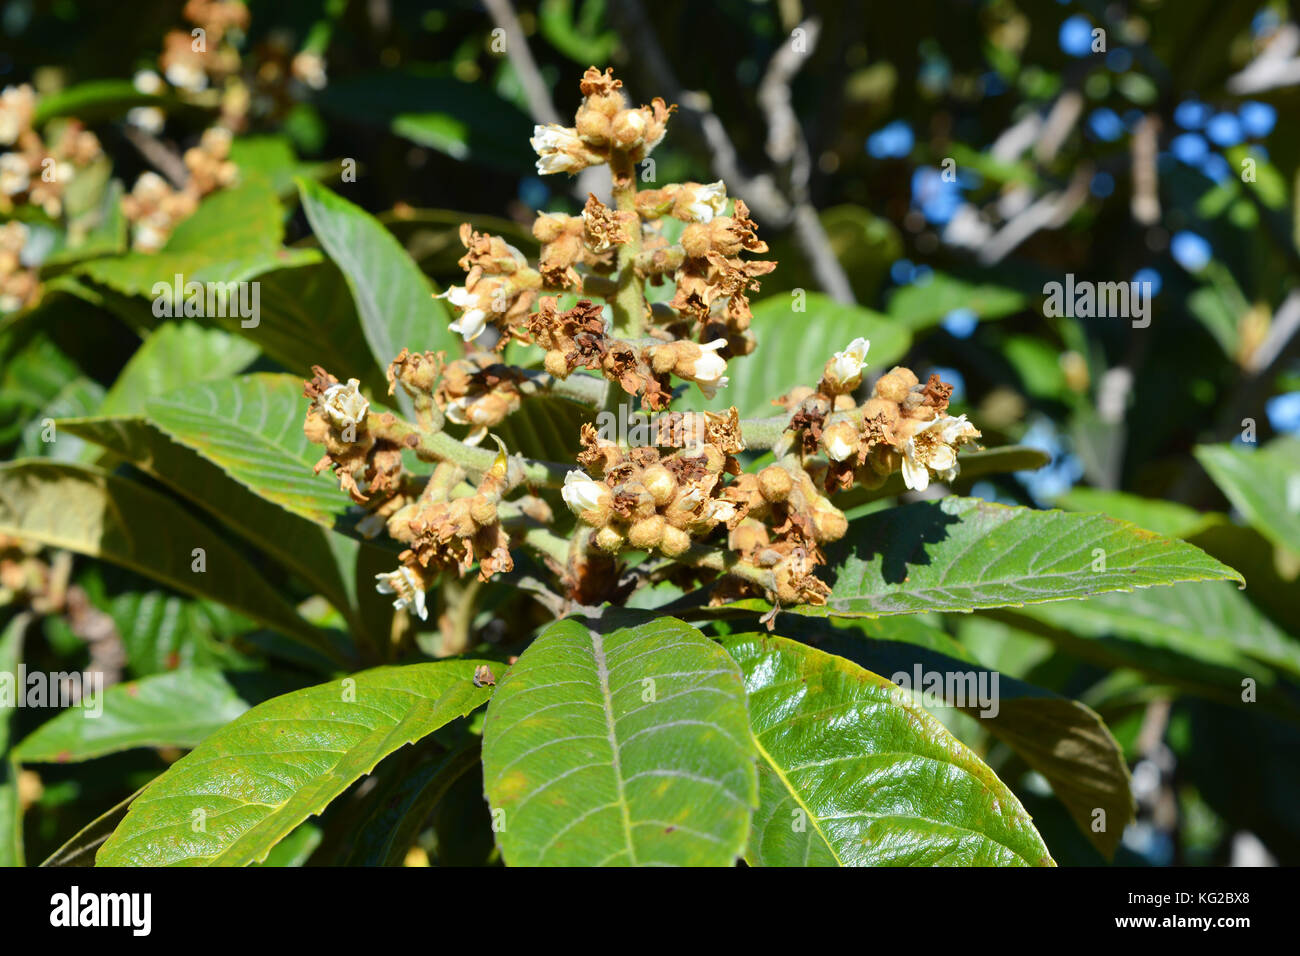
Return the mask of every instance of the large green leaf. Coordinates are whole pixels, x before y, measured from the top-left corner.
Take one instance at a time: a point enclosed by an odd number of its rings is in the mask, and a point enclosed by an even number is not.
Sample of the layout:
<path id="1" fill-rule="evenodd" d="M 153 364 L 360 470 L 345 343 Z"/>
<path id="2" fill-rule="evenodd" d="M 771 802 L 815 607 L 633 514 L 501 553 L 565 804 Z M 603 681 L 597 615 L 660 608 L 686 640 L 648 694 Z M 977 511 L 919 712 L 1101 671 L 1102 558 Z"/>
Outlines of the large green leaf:
<path id="1" fill-rule="evenodd" d="M 373 571 L 358 564 L 360 556 L 382 550 L 294 514 L 252 492 L 206 458 L 170 438 L 144 419 L 123 417 L 63 420 L 57 426 L 104 448 L 212 513 L 217 519 L 266 552 L 323 594 L 352 624 L 354 635 L 368 632 L 362 608 L 370 612 L 389 605 L 373 594 Z M 134 652 L 131 656 L 133 666 L 138 662 Z"/>
<path id="2" fill-rule="evenodd" d="M 894 684 L 841 658 L 783 638 L 748 633 L 723 642 L 744 673 L 752 731 L 760 752 L 760 800 L 745 858 L 752 864 L 772 866 L 849 865 L 1052 865 L 1050 854 L 1017 798 L 982 761 Z"/>
<path id="3" fill-rule="evenodd" d="M 270 270 L 319 260 L 319 252 L 310 249 L 294 250 L 281 248 L 283 210 L 269 183 L 259 178 L 211 194 L 202 202 L 194 215 L 182 221 L 159 253 L 132 252 L 124 256 L 92 260 L 79 267 L 78 273 L 127 295 L 153 297 L 153 289 L 159 282 L 173 287 L 178 274 L 184 283 L 249 281 Z M 237 313 L 222 319 L 228 328 L 237 329 L 244 319 Z"/>
<path id="4" fill-rule="evenodd" d="M 1197 458 L 1236 508 L 1267 538 L 1296 555 L 1300 555 L 1300 439 L 1278 438 L 1257 451 L 1249 452 L 1228 445 L 1200 446 L 1194 450 Z"/>
<path id="5" fill-rule="evenodd" d="M 1102 592 L 1215 579 L 1243 580 L 1239 574 L 1192 546 L 1105 516 L 1011 507 L 971 498 L 952 497 L 872 513 L 852 522 L 847 536 L 828 549 L 829 569 L 825 575 L 833 590 L 824 607 L 800 606 L 790 610 L 820 616 L 872 616 L 1024 605 L 1078 598 Z M 764 602 L 747 601 L 731 607 L 764 608 Z"/>
<path id="6" fill-rule="evenodd" d="M 260 277 L 260 321 L 256 327 L 240 330 L 243 334 L 292 373 L 308 377 L 313 365 L 321 365 L 340 379 L 357 378 L 377 394 L 385 392 L 388 384 L 382 371 L 372 359 L 356 308 L 342 273 L 330 260 L 324 260 L 296 268 L 280 269 Z"/>
<path id="7" fill-rule="evenodd" d="M 752 328 L 757 344 L 754 353 L 728 361 L 729 384 L 712 400 L 704 400 L 693 385 L 688 393 L 688 403 L 696 407 L 722 410 L 734 404 L 742 417 L 766 417 L 776 413 L 772 401 L 799 385 L 816 386 L 825 364 L 836 351 L 843 351 L 856 337 L 866 337 L 871 343 L 867 358 L 869 374 L 886 371 L 906 353 L 911 338 L 904 326 L 868 309 L 839 303 L 822 293 L 806 293 L 805 311 L 794 311 L 801 301 L 789 294 L 776 294 L 754 304 Z"/>
<path id="8" fill-rule="evenodd" d="M 434 288 L 391 233 L 361 208 L 316 183 L 298 179 L 304 211 L 321 245 L 345 275 L 359 314 L 367 342 L 378 367 L 385 370 L 404 346 L 414 352 L 443 349 L 456 354 L 460 338 L 448 330 L 448 313 L 432 298 Z"/>
<path id="9" fill-rule="evenodd" d="M 149 335 L 127 363 L 99 406 L 99 415 L 119 415 L 138 414 L 143 410 L 146 399 L 197 382 L 225 378 L 242 370 L 258 355 L 257 347 L 235 335 L 213 328 L 206 329 L 192 322 L 169 322 L 161 325 Z"/>
<path id="10" fill-rule="evenodd" d="M 669 617 L 643 624 L 598 632 L 579 619 L 560 620 L 542 631 L 502 680 L 487 714 L 483 743 L 484 787 L 497 820 L 497 840 L 508 865 L 732 865 L 743 849 L 756 794 L 755 769 L 739 672 L 724 652 L 691 626 Z"/>
<path id="11" fill-rule="evenodd" d="M 846 658 L 870 671 L 896 681 L 905 674 L 910 686 L 924 687 L 927 680 L 943 679 L 945 705 L 956 707 L 978 722 L 980 729 L 1009 746 L 1028 766 L 1042 774 L 1080 828 L 1107 859 L 1112 858 L 1126 826 L 1136 815 L 1125 757 L 1101 717 L 1088 706 L 982 666 L 968 650 L 943 631 L 912 616 L 892 616 L 887 618 L 842 620 L 836 628 L 828 630 L 824 622 L 809 622 L 820 650 Z M 974 618 L 993 628 L 998 625 L 981 618 Z M 980 699 L 980 687 L 987 696 Z"/>
<path id="12" fill-rule="evenodd" d="M 86 467 L 33 461 L 21 461 L 0 465 L 0 532 L 111 561 L 188 594 L 217 600 L 297 641 L 337 657 L 323 633 L 306 622 L 231 545 L 168 498 L 131 481 Z M 202 549 L 203 570 L 196 570 L 195 549 Z"/>
<path id="13" fill-rule="evenodd" d="M 218 670 L 187 668 L 108 687 L 98 699 L 85 700 L 81 706 L 66 709 L 28 735 L 15 749 L 15 758 L 24 763 L 53 763 L 76 762 L 135 747 L 168 747 L 191 748 L 249 708 Z"/>
<path id="14" fill-rule="evenodd" d="M 97 865 L 240 865 L 264 860 L 272 848 L 306 819 L 318 813 L 389 754 L 484 704 L 491 690 L 475 686 L 473 674 L 480 661 L 449 660 L 434 663 L 379 668 L 265 701 L 209 737 L 188 755 L 175 763 L 134 801 L 125 819 L 97 855 Z"/>
<path id="15" fill-rule="evenodd" d="M 1288 636 L 1255 608 L 1245 594 L 1227 583 L 1182 584 L 1172 588 L 1145 590 L 1130 594 L 1106 594 L 1066 605 L 1042 605 L 1025 608 L 1017 613 L 1072 632 L 1077 637 L 1095 639 L 1114 636 L 1227 666 L 1248 668 L 1241 676 L 1252 676 L 1247 659 L 1257 660 L 1295 676 L 1300 676 L 1300 641 Z"/>
<path id="16" fill-rule="evenodd" d="M 146 407 L 149 420 L 173 438 L 222 468 L 230 477 L 258 495 L 298 515 L 330 528 L 351 502 L 329 475 L 313 475 L 312 466 L 324 451 L 307 440 L 302 427 L 306 409 L 301 380 L 293 376 L 260 373 L 213 383 L 200 383 L 148 400 Z"/>

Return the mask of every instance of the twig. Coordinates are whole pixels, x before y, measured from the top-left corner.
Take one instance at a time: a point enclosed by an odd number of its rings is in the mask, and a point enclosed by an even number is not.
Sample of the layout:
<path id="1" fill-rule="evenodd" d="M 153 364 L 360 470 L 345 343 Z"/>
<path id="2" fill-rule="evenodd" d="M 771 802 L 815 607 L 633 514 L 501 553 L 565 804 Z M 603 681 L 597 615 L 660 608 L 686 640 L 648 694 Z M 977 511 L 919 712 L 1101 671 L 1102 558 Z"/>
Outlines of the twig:
<path id="1" fill-rule="evenodd" d="M 184 189 L 190 178 L 188 170 L 181 156 L 168 146 L 150 134 L 134 126 L 125 125 L 124 134 L 128 140 L 147 161 L 161 172 L 175 189 Z"/>

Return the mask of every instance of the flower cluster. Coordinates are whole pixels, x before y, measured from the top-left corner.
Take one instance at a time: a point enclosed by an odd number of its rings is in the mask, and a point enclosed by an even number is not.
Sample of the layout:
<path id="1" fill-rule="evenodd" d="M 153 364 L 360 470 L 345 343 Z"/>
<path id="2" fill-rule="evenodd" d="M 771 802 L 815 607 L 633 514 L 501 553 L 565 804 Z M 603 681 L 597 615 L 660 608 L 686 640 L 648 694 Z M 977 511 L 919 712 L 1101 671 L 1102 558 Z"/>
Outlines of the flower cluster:
<path id="1" fill-rule="evenodd" d="M 417 412 L 415 424 L 371 411 L 355 380 L 342 384 L 320 369 L 308 386 L 307 435 L 326 449 L 317 469 L 333 468 L 343 488 L 369 512 L 357 527 L 369 535 L 382 529 L 405 546 L 398 569 L 380 576 L 379 589 L 424 618 L 427 590 L 442 572 L 488 577 L 513 568 L 509 528 L 525 530 L 512 543 L 533 549 L 560 580 L 564 599 L 586 604 L 619 599 L 638 584 L 668 576 L 684 585 L 711 584 L 714 603 L 758 595 L 778 606 L 825 603 L 831 588 L 816 572 L 827 560 L 824 547 L 848 534 L 849 521 L 831 497 L 854 486 L 877 490 L 896 471 L 914 492 L 957 475 L 957 450 L 981 435 L 964 417 L 947 414 L 952 388 L 933 375 L 923 384 L 910 369 L 898 366 L 877 379 L 859 405 L 871 343 L 859 337 L 828 358 L 816 385 L 799 386 L 774 401 L 785 413 L 776 421 L 743 423 L 735 406 L 724 413 L 668 411 L 683 381 L 712 398 L 729 385 L 729 361 L 754 351 L 749 295 L 774 267 L 743 202 L 728 198 L 724 183 L 678 183 L 639 192 L 631 168 L 661 140 L 671 109 L 657 99 L 648 107 L 629 107 L 613 74 L 591 68 L 582 79 L 583 100 L 572 127 L 537 127 L 533 139 L 542 173 L 570 172 L 607 162 L 613 175 L 612 202 L 589 195 L 580 214 L 540 213 L 532 226 L 541 251 L 536 266 L 506 240 L 461 225 L 465 282 L 441 294 L 457 313 L 449 328 L 470 344 L 463 359 L 402 350 L 388 370 L 391 395 L 399 384 Z M 606 389 L 603 378 L 657 413 L 643 443 L 617 442 L 588 423 L 582 426 L 575 467 L 496 455 L 475 446 L 533 395 L 547 389 L 601 408 Z M 574 519 L 572 530 L 532 494 L 507 499 L 521 484 L 555 488 Z M 506 363 L 503 347 L 513 340 L 542 349 L 541 370 Z M 403 449 L 436 466 L 428 477 L 403 472 Z M 746 472 L 746 453 L 771 447 L 773 462 Z M 447 422 L 470 429 L 464 442 L 441 433 Z M 651 304 L 646 286 L 673 284 Z M 644 561 L 628 561 L 630 551 L 650 553 Z M 747 448 L 746 427 L 761 439 Z"/>
<path id="2" fill-rule="evenodd" d="M 31 304 L 36 300 L 38 288 L 37 269 L 24 265 L 23 252 L 29 236 L 29 228 L 19 221 L 10 221 L 0 228 L 0 315 L 15 312 Z"/>
<path id="3" fill-rule="evenodd" d="M 621 92 L 622 82 L 614 78 L 610 68 L 603 73 L 591 66 L 586 72 L 580 85 L 584 100 L 576 112 L 574 127 L 564 127 L 557 124 L 537 125 L 530 143 L 538 154 L 537 170 L 540 174 L 573 173 L 589 166 L 610 162 L 617 154 L 633 163 L 643 160 L 665 136 L 667 119 L 672 111 L 661 98 L 655 98 L 650 106 L 628 107 Z"/>
<path id="4" fill-rule="evenodd" d="M 123 213 L 132 226 L 132 246 L 140 252 L 156 252 L 164 246 L 177 224 L 195 212 L 201 199 L 213 191 L 232 185 L 238 177 L 237 167 L 229 159 L 232 137 L 228 129 L 214 127 L 204 131 L 198 144 L 186 151 L 183 158 L 189 177 L 182 189 L 175 188 L 155 172 L 149 171 L 141 174 L 130 193 L 122 198 Z"/>
<path id="5" fill-rule="evenodd" d="M 52 218 L 58 218 L 64 214 L 64 194 L 69 184 L 104 155 L 99 140 L 76 119 L 49 123 L 48 137 L 42 137 L 32 126 L 37 99 L 31 86 L 6 87 L 0 95 L 0 147 L 12 147 L 6 152 L 0 153 L 0 214 L 11 214 L 18 205 L 33 205 Z"/>

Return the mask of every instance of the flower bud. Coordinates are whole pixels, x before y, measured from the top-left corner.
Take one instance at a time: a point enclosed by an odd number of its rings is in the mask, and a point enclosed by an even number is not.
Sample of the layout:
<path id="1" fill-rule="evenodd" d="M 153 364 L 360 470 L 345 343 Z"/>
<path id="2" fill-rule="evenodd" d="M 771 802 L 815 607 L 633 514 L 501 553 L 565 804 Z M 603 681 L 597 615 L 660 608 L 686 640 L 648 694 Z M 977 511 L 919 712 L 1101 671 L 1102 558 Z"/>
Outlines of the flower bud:
<path id="1" fill-rule="evenodd" d="M 860 447 L 857 429 L 848 422 L 838 422 L 826 428 L 822 434 L 821 443 L 829 459 L 836 462 L 843 462 L 856 455 Z"/>
<path id="2" fill-rule="evenodd" d="M 676 479 L 668 469 L 661 464 L 655 464 L 646 469 L 641 476 L 641 481 L 654 500 L 657 506 L 661 507 L 668 504 L 676 494 L 678 485 Z"/>
<path id="3" fill-rule="evenodd" d="M 758 473 L 758 484 L 760 492 L 766 501 L 776 503 L 787 499 L 793 487 L 793 479 L 789 472 L 784 468 L 778 465 L 770 465 Z"/>
<path id="4" fill-rule="evenodd" d="M 917 377 L 911 370 L 901 367 L 896 367 L 875 383 L 874 396 L 896 403 L 901 403 L 906 399 L 911 388 L 918 383 Z"/>
<path id="5" fill-rule="evenodd" d="M 633 108 L 620 111 L 614 118 L 611 125 L 611 137 L 615 145 L 624 150 L 629 150 L 640 144 L 644 138 L 647 124 L 646 118 L 642 110 Z"/>
<path id="6" fill-rule="evenodd" d="M 562 498 L 571 511 L 581 516 L 586 520 L 586 515 L 603 513 L 607 516 L 612 500 L 612 496 L 607 486 L 592 479 L 580 470 L 570 470 L 566 476 L 562 490 Z M 603 521 L 588 523 L 603 524 Z"/>
<path id="7" fill-rule="evenodd" d="M 687 222 L 707 223 L 717 216 L 721 215 L 725 209 L 727 199 L 725 186 L 722 180 L 710 184 L 688 183 L 682 184 L 675 197 L 673 216 Z"/>
<path id="8" fill-rule="evenodd" d="M 848 527 L 847 519 L 843 512 L 828 503 L 824 503 L 813 512 L 812 519 L 814 530 L 814 536 L 818 543 L 826 543 L 840 539 L 847 533 Z"/>
<path id="9" fill-rule="evenodd" d="M 686 531 L 670 526 L 664 528 L 659 546 L 661 552 L 670 557 L 677 557 L 688 551 L 691 545 L 690 535 Z"/>
<path id="10" fill-rule="evenodd" d="M 579 136 L 590 145 L 599 147 L 608 144 L 612 129 L 610 118 L 597 110 L 586 108 L 580 108 L 576 116 L 576 129 Z"/>
<path id="11" fill-rule="evenodd" d="M 872 419 L 883 415 L 887 424 L 893 426 L 900 418 L 899 406 L 895 403 L 883 398 L 871 398 L 863 405 L 862 412 L 864 420 Z"/>
<path id="12" fill-rule="evenodd" d="M 663 539 L 667 525 L 663 516 L 655 514 L 637 521 L 629 529 L 627 537 L 628 541 L 633 547 L 647 550 L 657 547 Z"/>
<path id="13" fill-rule="evenodd" d="M 563 379 L 567 377 L 570 371 L 565 353 L 559 350 L 550 350 L 545 353 L 544 362 L 545 370 L 556 378 Z"/>
<path id="14" fill-rule="evenodd" d="M 844 351 L 838 352 L 826 363 L 823 374 L 823 381 L 832 393 L 839 394 L 849 392 L 856 388 L 861 382 L 862 371 L 866 365 L 866 357 L 870 344 L 867 339 L 860 337 L 853 340 Z"/>
<path id="15" fill-rule="evenodd" d="M 704 258 L 710 250 L 711 243 L 709 231 L 704 225 L 692 223 L 683 229 L 679 242 L 688 257 L 697 259 Z"/>
<path id="16" fill-rule="evenodd" d="M 622 550 L 625 543 L 623 535 L 613 528 L 607 525 L 599 529 L 594 536 L 594 543 L 597 548 L 608 553 L 616 553 Z"/>
<path id="17" fill-rule="evenodd" d="M 470 501 L 469 513 L 475 524 L 484 527 L 491 525 L 497 522 L 498 515 L 496 501 L 480 493 L 473 496 Z"/>

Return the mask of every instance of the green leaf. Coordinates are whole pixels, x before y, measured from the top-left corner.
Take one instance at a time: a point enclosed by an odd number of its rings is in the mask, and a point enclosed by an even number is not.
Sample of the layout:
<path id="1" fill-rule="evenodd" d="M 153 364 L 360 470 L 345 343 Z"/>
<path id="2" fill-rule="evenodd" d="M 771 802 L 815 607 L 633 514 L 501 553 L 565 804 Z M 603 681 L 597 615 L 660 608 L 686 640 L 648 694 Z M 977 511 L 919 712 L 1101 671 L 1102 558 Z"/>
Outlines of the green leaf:
<path id="1" fill-rule="evenodd" d="M 21 461 L 0 465 L 0 532 L 110 561 L 185 593 L 219 601 L 307 646 L 337 658 L 339 653 L 327 644 L 327 636 L 306 622 L 231 545 L 168 498 L 128 480 L 85 467 L 32 461 Z M 202 549 L 206 570 L 196 572 L 194 549 Z"/>
<path id="2" fill-rule="evenodd" d="M 171 671 L 180 668 L 218 668 L 239 665 L 240 655 L 228 644 L 232 639 L 255 629 L 256 623 L 215 602 L 192 600 L 159 590 L 126 592 L 112 596 L 104 608 L 112 618 L 122 639 L 130 672 L 135 678 Z"/>
<path id="3" fill-rule="evenodd" d="M 303 822 L 318 813 L 389 754 L 484 704 L 491 690 L 474 686 L 473 674 L 480 661 L 449 660 L 434 663 L 379 668 L 275 698 L 257 706 L 212 735 L 153 782 L 132 805 L 125 819 L 97 855 L 98 866 L 241 865 L 264 860 L 273 847 Z"/>
<path id="4" fill-rule="evenodd" d="M 746 855 L 749 864 L 770 866 L 885 865 L 1052 865 L 1050 854 L 1017 798 L 982 761 L 894 684 L 850 662 L 783 638 L 749 633 L 724 640 L 724 646 L 744 672 L 752 732 L 760 752 L 760 801 Z"/>
<path id="5" fill-rule="evenodd" d="M 342 272 L 328 259 L 295 268 L 280 269 L 260 277 L 260 321 L 256 327 L 241 330 L 242 334 L 291 372 L 308 378 L 313 365 L 323 366 L 341 380 L 357 378 L 377 395 L 387 390 L 387 380 L 371 356 L 358 314 Z"/>
<path id="6" fill-rule="evenodd" d="M 839 655 L 896 683 L 904 674 L 912 687 L 925 688 L 925 680 L 943 679 L 945 705 L 955 707 L 977 721 L 980 729 L 1006 744 L 1031 768 L 1045 777 L 1080 829 L 1107 859 L 1112 859 L 1126 825 L 1136 818 L 1125 756 L 1099 715 L 1085 705 L 983 666 L 968 650 L 945 632 L 910 615 L 876 619 L 855 619 L 829 631 L 818 621 L 815 642 L 822 651 Z M 1104 829 L 1094 829 L 1096 809 L 1105 810 Z M 972 620 L 996 628 L 995 623 L 976 616 Z"/>
<path id="7" fill-rule="evenodd" d="M 182 285 L 189 283 L 249 281 L 268 271 L 319 260 L 317 250 L 282 249 L 283 210 L 270 184 L 257 177 L 232 188 L 216 191 L 203 200 L 195 214 L 180 223 L 159 253 L 133 252 L 121 257 L 91 260 L 78 268 L 77 273 L 129 296 L 154 296 L 155 285 L 174 287 L 178 274 Z M 234 302 L 228 303 L 224 324 L 234 330 L 244 320 Z M 174 292 L 163 293 L 171 303 Z M 172 307 L 183 308 L 184 299 Z"/>
<path id="8" fill-rule="evenodd" d="M 482 745 L 477 737 L 471 737 L 469 741 L 449 751 L 432 755 L 420 752 L 418 744 L 409 767 L 401 768 L 406 772 L 388 775 L 381 783 L 379 791 L 371 799 L 370 811 L 355 829 L 346 861 L 347 866 L 400 866 L 432 811 L 457 781 L 480 762 Z"/>
<path id="9" fill-rule="evenodd" d="M 1080 638 L 1099 639 L 1112 635 L 1229 667 L 1250 667 L 1249 660 L 1257 660 L 1295 676 L 1300 676 L 1300 642 L 1290 637 L 1256 609 L 1247 596 L 1227 583 L 1215 583 L 1146 590 L 1130 594 L 1107 594 L 1067 605 L 1047 605 L 1028 607 L 1017 613 L 1066 630 Z"/>
<path id="10" fill-rule="evenodd" d="M 166 107 L 177 102 L 170 98 L 140 92 L 128 79 L 104 79 L 80 83 L 63 90 L 39 97 L 32 125 L 39 126 L 57 116 L 74 116 L 86 123 L 124 116 L 129 109 L 136 106 L 149 105 Z"/>
<path id="11" fill-rule="evenodd" d="M 84 444 L 75 437 L 59 437 L 56 424 L 51 430 L 50 423 L 58 419 L 93 414 L 102 402 L 105 394 L 102 386 L 88 378 L 79 376 L 63 388 L 55 398 L 37 412 L 24 430 L 18 450 L 18 457 L 42 457 L 60 461 L 78 461 L 85 452 Z"/>
<path id="12" fill-rule="evenodd" d="M 867 356 L 869 372 L 886 371 L 908 351 L 910 335 L 902 325 L 866 308 L 838 303 L 823 293 L 806 293 L 805 311 L 793 311 L 799 300 L 788 294 L 771 295 L 754 305 L 751 328 L 758 343 L 754 353 L 728 361 L 729 385 L 719 390 L 714 400 L 705 400 L 692 385 L 686 396 L 695 407 L 724 410 L 734 404 L 743 418 L 772 416 L 777 411 L 771 402 L 797 385 L 816 386 L 827 360 L 859 336 L 872 342 Z"/>
<path id="13" fill-rule="evenodd" d="M 298 515 L 330 528 L 351 502 L 329 475 L 313 475 L 312 467 L 324 451 L 307 440 L 302 425 L 306 409 L 301 380 L 293 376 L 260 373 L 214 383 L 201 383 L 150 399 L 146 404 L 148 419 L 175 440 L 222 468 L 230 477 L 258 495 Z"/>
<path id="14" fill-rule="evenodd" d="M 460 338 L 448 330 L 447 312 L 433 298 L 433 287 L 392 234 L 364 210 L 320 185 L 300 179 L 298 183 L 304 210 L 313 230 L 327 253 L 343 272 L 354 299 L 371 353 L 380 370 L 385 370 L 404 346 L 412 351 L 445 350 L 458 355 Z"/>
<path id="15" fill-rule="evenodd" d="M 689 625 L 670 617 L 639 625 L 597 632 L 576 618 L 555 622 L 539 635 L 500 682 L 485 722 L 483 748 L 485 790 L 491 807 L 504 824 L 496 834 L 503 856 L 509 865 L 732 865 L 743 849 L 756 794 L 754 763 L 739 672 L 724 652 Z"/>
<path id="16" fill-rule="evenodd" d="M 1167 537 L 1190 538 L 1210 526 L 1221 523 L 1225 520 L 1223 515 L 1202 513 L 1193 508 L 1174 502 L 1147 498 L 1130 493 L 1076 486 L 1054 501 L 1057 506 L 1070 511 L 1102 512 L 1112 517 L 1127 521 Z"/>
<path id="17" fill-rule="evenodd" d="M 31 733 L 15 749 L 15 758 L 25 763 L 54 763 L 77 762 L 136 747 L 166 747 L 191 748 L 249 708 L 218 670 L 186 668 L 108 687 L 97 697 L 86 699 L 78 706 L 64 710 Z"/>
<path id="18" fill-rule="evenodd" d="M 1216 579 L 1242 580 L 1241 575 L 1188 544 L 1162 537 L 1111 517 L 1003 506 L 978 499 L 952 497 L 876 512 L 851 522 L 847 536 L 827 549 L 830 568 L 824 573 L 833 590 L 824 607 L 798 606 L 791 611 L 818 616 L 873 616 L 1025 605 L 1083 597 L 1101 592 Z M 765 608 L 765 602 L 746 601 L 730 607 Z"/>
<path id="19" fill-rule="evenodd" d="M 128 415 L 142 413 L 146 399 L 193 383 L 225 378 L 244 369 L 259 354 L 256 346 L 235 335 L 215 329 L 206 329 L 192 322 L 166 322 L 152 332 L 123 368 L 99 407 L 99 415 Z"/>
<path id="20" fill-rule="evenodd" d="M 1198 446 L 1195 450 L 1196 457 L 1231 502 L 1255 528 L 1277 545 L 1300 556 L 1300 440 L 1280 437 L 1257 451 L 1249 452 L 1228 445 Z"/>
<path id="21" fill-rule="evenodd" d="M 247 489 L 219 467 L 140 418 L 95 418 L 59 421 L 58 427 L 103 447 L 211 513 L 217 519 L 293 571 L 330 601 L 352 624 L 354 635 L 363 636 L 368 633 L 358 609 L 375 605 L 387 609 L 388 605 L 373 595 L 373 572 L 359 564 L 360 555 L 381 551 L 377 546 L 366 544 L 289 511 Z M 171 648 L 172 641 L 159 631 L 158 646 Z M 391 614 L 385 615 L 382 635 L 385 639 Z M 134 648 L 130 656 L 134 668 L 138 661 Z M 379 632 L 368 636 L 378 640 Z"/>
<path id="22" fill-rule="evenodd" d="M 1025 307 L 1026 297 L 1014 289 L 988 284 L 973 284 L 944 273 L 936 273 L 924 284 L 911 284 L 898 289 L 888 303 L 888 315 L 914 332 L 938 324 L 947 314 L 957 309 L 971 309 L 981 320 L 995 319 L 1014 313 Z"/>

